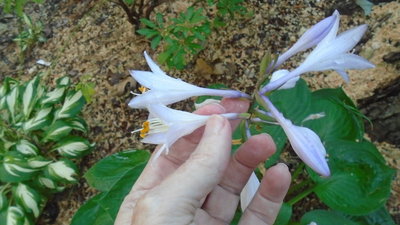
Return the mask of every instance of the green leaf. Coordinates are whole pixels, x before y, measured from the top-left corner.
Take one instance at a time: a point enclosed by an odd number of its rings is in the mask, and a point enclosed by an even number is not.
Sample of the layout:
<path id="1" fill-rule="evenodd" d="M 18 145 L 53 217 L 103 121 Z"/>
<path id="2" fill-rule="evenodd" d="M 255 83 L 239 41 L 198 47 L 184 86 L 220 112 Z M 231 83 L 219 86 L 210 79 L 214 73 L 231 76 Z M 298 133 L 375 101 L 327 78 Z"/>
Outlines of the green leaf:
<path id="1" fill-rule="evenodd" d="M 105 176 L 111 178 L 107 181 L 108 185 L 98 185 L 103 189 L 109 189 L 96 196 L 88 201 L 77 211 L 72 220 L 71 225 L 84 225 L 88 224 L 95 225 L 106 225 L 113 224 L 118 211 L 121 204 L 126 195 L 127 195 L 143 170 L 150 155 L 147 151 L 126 151 L 128 152 L 118 153 L 113 156 L 106 157 L 106 162 L 99 161 L 100 165 L 104 166 L 106 164 L 110 163 L 115 166 L 109 166 L 113 168 L 120 162 L 125 166 L 125 170 L 118 170 L 118 174 L 110 174 L 111 176 Z M 137 156 L 137 160 L 129 166 L 126 165 L 130 159 L 135 159 Z M 102 176 L 94 178 L 92 176 L 90 179 L 100 180 Z M 94 175 L 94 172 L 92 172 L 90 176 Z M 123 157 L 118 157 L 119 154 Z M 100 169 L 103 171 L 104 167 Z M 93 183 L 97 183 L 92 181 Z"/>
<path id="2" fill-rule="evenodd" d="M 3 161 L 0 165 L 0 180 L 4 182 L 18 182 L 30 179 L 35 174 L 37 170 L 33 168 L 31 168 L 21 154 L 15 151 L 11 151 L 3 155 L 4 158 L 1 160 Z"/>
<path id="3" fill-rule="evenodd" d="M 35 145 L 28 141 L 23 139 L 21 139 L 13 146 L 13 150 L 15 150 L 19 152 L 24 155 L 29 156 L 34 156 L 38 154 L 39 152 L 38 148 Z"/>
<path id="4" fill-rule="evenodd" d="M 69 126 L 70 126 L 75 130 L 82 131 L 80 132 L 87 133 L 88 131 L 88 126 L 84 119 L 81 118 L 77 116 L 74 116 L 76 117 L 66 119 L 65 122 L 67 122 Z"/>
<path id="5" fill-rule="evenodd" d="M 356 4 L 360 6 L 363 10 L 365 14 L 366 15 L 370 15 L 370 14 L 372 10 L 372 8 L 374 5 L 373 3 L 367 0 L 356 0 Z"/>
<path id="6" fill-rule="evenodd" d="M 337 224 L 344 225 L 361 225 L 348 219 L 339 213 L 334 211 L 322 210 L 312 210 L 314 211 L 307 212 L 301 219 L 301 225 L 308 225 L 312 222 L 314 222 L 319 225 L 339 225 Z"/>
<path id="7" fill-rule="evenodd" d="M 42 140 L 43 141 L 45 142 L 50 140 L 57 141 L 66 136 L 71 132 L 72 128 L 69 124 L 61 120 L 58 120 L 45 130 L 44 136 Z"/>
<path id="8" fill-rule="evenodd" d="M 151 29 L 147 28 L 143 28 L 141 29 L 140 29 L 136 31 L 137 33 L 142 35 L 149 39 L 152 38 L 157 35 L 161 36 L 159 32 L 156 30 Z"/>
<path id="9" fill-rule="evenodd" d="M 74 116 L 79 112 L 80 112 L 85 103 L 85 100 L 81 91 L 77 91 L 77 92 L 72 91 L 67 94 L 67 95 L 63 104 L 62 108 L 58 112 L 56 116 L 58 118 L 65 118 Z"/>
<path id="10" fill-rule="evenodd" d="M 13 121 L 15 121 L 16 113 L 16 107 L 18 99 L 19 93 L 19 89 L 18 87 L 14 87 L 11 91 L 6 97 L 6 101 L 7 107 L 11 115 Z"/>
<path id="11" fill-rule="evenodd" d="M 389 196 L 390 192 L 391 181 L 395 171 L 387 166 L 384 159 L 374 145 L 366 141 L 361 142 L 357 142 L 338 140 L 334 140 L 326 143 L 327 152 L 329 156 L 328 161 L 332 176 L 328 178 L 321 178 L 309 169 L 312 179 L 318 183 L 315 192 L 323 202 L 333 209 L 353 215 L 360 215 L 369 213 L 379 208 L 384 205 Z"/>
<path id="12" fill-rule="evenodd" d="M 94 145 L 90 144 L 88 140 L 82 137 L 74 136 L 69 136 L 64 138 L 55 145 L 54 149 L 58 151 L 61 155 L 69 158 L 73 158 L 80 157 L 88 153 Z"/>
<path id="13" fill-rule="evenodd" d="M 7 210 L 4 217 L 6 219 L 1 221 L 6 221 L 6 224 L 9 225 L 25 225 L 25 221 L 26 219 L 23 211 L 20 207 L 14 206 L 10 206 Z"/>
<path id="14" fill-rule="evenodd" d="M 288 224 L 292 215 L 292 206 L 286 203 L 283 203 L 280 210 L 275 222 L 274 225 L 284 225 Z"/>
<path id="15" fill-rule="evenodd" d="M 395 223 L 392 218 L 391 216 L 385 207 L 381 207 L 381 208 L 366 215 L 360 216 L 345 216 L 348 218 L 354 221 L 358 222 L 358 224 L 367 225 L 395 225 Z"/>
<path id="16" fill-rule="evenodd" d="M 364 132 L 363 122 L 360 117 L 360 113 L 355 108 L 354 104 L 346 95 L 341 88 L 336 89 L 325 89 L 316 91 L 312 95 L 312 105 L 308 115 L 323 113 L 325 116 L 319 119 L 303 121 L 302 124 L 316 132 L 324 141 L 335 139 L 340 139 L 358 141 L 363 138 Z"/>
<path id="17" fill-rule="evenodd" d="M 57 87 L 61 87 L 68 86 L 71 84 L 71 80 L 68 76 L 64 76 L 56 80 Z"/>
<path id="18" fill-rule="evenodd" d="M 158 35 L 152 39 L 151 43 L 151 47 L 152 49 L 156 49 L 156 48 L 159 44 L 162 38 L 160 35 Z"/>
<path id="19" fill-rule="evenodd" d="M 0 212 L 7 208 L 8 204 L 8 200 L 5 194 L 3 193 L 5 192 L 0 192 Z M 0 186 L 0 189 L 4 187 L 2 186 Z"/>
<path id="20" fill-rule="evenodd" d="M 153 22 L 147 19 L 143 18 L 139 20 L 141 21 L 140 22 L 151 28 L 156 29 L 157 27 L 157 25 Z"/>
<path id="21" fill-rule="evenodd" d="M 121 179 L 126 176 L 130 169 L 136 165 L 147 161 L 149 157 L 149 152 L 142 150 L 131 150 L 118 153 L 107 157 L 96 163 L 93 167 L 88 170 L 84 176 L 88 180 L 89 185 L 101 191 L 108 191 Z"/>

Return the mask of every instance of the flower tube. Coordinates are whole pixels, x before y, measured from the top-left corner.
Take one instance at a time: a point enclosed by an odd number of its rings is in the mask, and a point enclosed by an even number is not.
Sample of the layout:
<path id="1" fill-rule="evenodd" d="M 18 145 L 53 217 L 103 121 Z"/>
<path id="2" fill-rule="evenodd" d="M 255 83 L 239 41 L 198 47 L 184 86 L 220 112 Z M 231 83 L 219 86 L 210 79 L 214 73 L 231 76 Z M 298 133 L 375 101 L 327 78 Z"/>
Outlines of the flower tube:
<path id="1" fill-rule="evenodd" d="M 168 153 L 170 146 L 180 138 L 191 133 L 198 128 L 204 125 L 211 116 L 212 115 L 199 115 L 192 113 L 171 109 L 161 104 L 152 104 L 147 106 L 150 113 L 148 120 L 142 124 L 142 128 L 134 131 L 131 133 L 139 132 L 143 143 L 158 144 L 163 145 L 158 150 L 153 160 L 157 159 L 163 152 Z M 237 119 L 242 118 L 245 114 L 233 113 L 219 114 L 228 119 Z"/>
<path id="2" fill-rule="evenodd" d="M 142 93 L 135 97 L 129 102 L 129 106 L 133 108 L 146 108 L 150 104 L 157 103 L 167 105 L 189 98 L 195 96 L 203 96 L 205 95 L 218 96 L 230 98 L 250 98 L 250 96 L 239 91 L 233 90 L 223 90 L 204 88 L 187 83 L 179 79 L 172 78 L 163 72 L 157 64 L 144 52 L 146 60 L 152 72 L 146 71 L 140 71 L 132 70 L 130 72 L 134 79 L 146 88 L 141 88 Z"/>
<path id="3" fill-rule="evenodd" d="M 298 67 L 295 70 L 291 71 L 279 79 L 269 83 L 262 88 L 260 92 L 262 94 L 276 89 L 280 87 L 290 80 L 299 76 L 304 73 L 314 71 L 334 70 L 340 74 L 346 82 L 349 82 L 349 78 L 345 70 L 352 69 L 365 69 L 372 68 L 375 66 L 365 59 L 357 55 L 348 52 L 358 43 L 367 29 L 367 25 L 362 25 L 346 31 L 337 36 L 336 36 L 339 24 L 339 15 L 338 15 L 333 26 L 323 40 L 321 40 L 314 50 L 310 53 L 304 62 Z"/>
<path id="4" fill-rule="evenodd" d="M 290 142 L 293 149 L 302 161 L 319 174 L 325 177 L 330 176 L 330 170 L 327 163 L 326 156 L 327 156 L 325 148 L 317 134 L 310 129 L 309 128 L 293 125 L 291 121 L 285 118 L 275 107 L 270 100 L 266 97 L 261 95 L 261 97 L 265 102 L 269 109 L 271 113 L 277 121 L 281 126 L 286 134 Z"/>

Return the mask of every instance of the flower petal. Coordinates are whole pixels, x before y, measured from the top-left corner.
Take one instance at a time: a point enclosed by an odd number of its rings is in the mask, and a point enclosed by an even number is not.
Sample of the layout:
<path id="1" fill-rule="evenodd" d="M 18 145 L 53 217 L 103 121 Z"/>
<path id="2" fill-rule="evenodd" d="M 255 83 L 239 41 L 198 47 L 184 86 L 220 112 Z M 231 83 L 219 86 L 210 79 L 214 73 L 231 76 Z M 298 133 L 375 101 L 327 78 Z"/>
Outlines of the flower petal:
<path id="1" fill-rule="evenodd" d="M 144 51 L 144 54 L 146 61 L 152 72 L 158 75 L 160 75 L 167 76 L 164 71 L 162 71 L 160 67 L 155 63 L 147 53 L 148 52 Z"/>
<path id="2" fill-rule="evenodd" d="M 292 78 L 285 83 L 281 86 L 277 89 L 279 90 L 284 89 L 289 89 L 295 87 L 295 86 L 297 82 L 300 78 L 301 77 L 297 76 L 293 78 Z M 270 82 L 273 82 L 289 74 L 289 71 L 287 70 L 278 70 L 274 72 L 271 77 Z"/>
<path id="3" fill-rule="evenodd" d="M 254 172 L 253 171 L 247 183 L 240 194 L 240 199 L 241 209 L 243 213 L 252 200 L 256 193 L 260 185 L 260 182 L 256 176 Z"/>

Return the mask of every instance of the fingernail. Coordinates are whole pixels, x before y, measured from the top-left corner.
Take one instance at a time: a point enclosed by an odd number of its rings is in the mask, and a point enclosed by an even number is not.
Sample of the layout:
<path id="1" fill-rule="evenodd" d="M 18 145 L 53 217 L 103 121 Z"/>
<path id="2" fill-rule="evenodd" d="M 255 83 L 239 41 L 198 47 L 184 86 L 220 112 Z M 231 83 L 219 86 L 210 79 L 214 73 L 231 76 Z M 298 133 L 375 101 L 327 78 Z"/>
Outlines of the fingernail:
<path id="1" fill-rule="evenodd" d="M 282 163 L 279 163 L 275 166 L 278 167 L 281 169 L 284 169 L 289 170 L 288 166 L 286 164 Z"/>

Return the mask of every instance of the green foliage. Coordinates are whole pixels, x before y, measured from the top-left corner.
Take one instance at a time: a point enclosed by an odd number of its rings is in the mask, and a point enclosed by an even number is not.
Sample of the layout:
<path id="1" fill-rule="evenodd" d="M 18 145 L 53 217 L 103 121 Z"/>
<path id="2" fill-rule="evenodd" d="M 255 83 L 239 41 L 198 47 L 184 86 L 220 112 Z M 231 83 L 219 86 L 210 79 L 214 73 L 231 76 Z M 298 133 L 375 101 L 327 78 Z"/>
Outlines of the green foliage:
<path id="1" fill-rule="evenodd" d="M 136 31 L 140 34 L 151 40 L 150 45 L 153 50 L 160 46 L 162 50 L 158 57 L 158 61 L 162 64 L 166 64 L 169 68 L 183 69 L 192 58 L 197 55 L 200 51 L 204 49 L 207 39 L 211 33 L 213 27 L 225 26 L 225 22 L 227 15 L 231 19 L 238 14 L 243 15 L 247 13 L 247 9 L 243 6 L 243 0 L 236 0 L 232 1 L 228 0 L 211 1 L 207 1 L 209 5 L 216 5 L 218 12 L 213 16 L 209 16 L 209 13 L 205 13 L 205 8 L 190 6 L 186 11 L 181 13 L 175 18 L 166 18 L 161 14 L 157 14 L 154 21 L 144 18 L 140 19 L 140 22 L 146 27 Z"/>
<path id="2" fill-rule="evenodd" d="M 14 13 L 19 16 L 22 17 L 24 14 L 24 9 L 25 5 L 29 2 L 39 3 L 43 3 L 45 1 L 43 0 L 31 0 L 33 1 L 27 0 L 0 0 L 0 5 L 5 13 Z"/>
<path id="3" fill-rule="evenodd" d="M 156 21 L 154 22 L 147 19 L 141 19 L 141 22 L 148 27 L 136 31 L 140 34 L 151 40 L 151 47 L 154 49 L 158 47 L 163 41 L 164 45 L 163 47 L 164 51 L 159 55 L 158 60 L 161 64 L 166 64 L 170 67 L 174 67 L 178 69 L 183 69 L 191 55 L 195 55 L 204 48 L 204 43 L 211 32 L 210 24 L 207 18 L 204 14 L 202 8 L 196 9 L 194 7 L 190 7 L 184 12 L 180 13 L 178 17 L 170 19 L 170 21 L 165 21 L 165 18 L 160 14 L 156 14 Z"/>
<path id="4" fill-rule="evenodd" d="M 363 10 L 365 15 L 369 15 L 371 13 L 372 9 L 372 8 L 374 5 L 373 3 L 367 0 L 356 0 L 356 4 L 360 6 Z"/>
<path id="5" fill-rule="evenodd" d="M 71 225 L 84 225 L 88 224 L 95 225 L 104 225 L 113 224 L 114 221 L 120 206 L 124 198 L 129 192 L 131 188 L 138 178 L 150 157 L 149 151 L 139 150 L 129 150 L 112 155 L 105 158 L 94 165 L 85 175 L 86 178 L 91 187 L 95 188 L 101 192 L 101 193 L 90 199 L 77 211 L 72 220 Z"/>
<path id="6" fill-rule="evenodd" d="M 22 14 L 22 24 L 24 28 L 14 40 L 17 44 L 20 50 L 21 57 L 28 52 L 30 52 L 33 47 L 39 42 L 44 42 L 47 40 L 46 39 L 43 35 L 43 26 L 41 22 L 34 22 L 28 15 L 24 14 Z"/>
<path id="7" fill-rule="evenodd" d="M 80 82 L 76 85 L 76 90 L 77 90 L 81 91 L 87 103 L 91 103 L 93 97 L 95 93 L 95 84 L 94 82 L 90 82 L 91 76 L 89 75 L 85 75 L 80 78 Z"/>
<path id="8" fill-rule="evenodd" d="M 0 89 L 0 184 L 0 218 L 14 218 L 16 221 L 7 221 L 7 224 L 18 224 L 18 220 L 22 223 L 33 224 L 38 217 L 48 198 L 53 193 L 61 191 L 70 184 L 77 182 L 78 171 L 75 163 L 67 158 L 78 158 L 88 153 L 93 147 L 86 138 L 81 137 L 82 133 L 87 132 L 87 125 L 78 114 L 84 105 L 85 101 L 80 91 L 76 91 L 71 86 L 68 76 L 59 79 L 55 88 L 51 90 L 40 83 L 40 74 L 26 82 L 20 82 L 11 78 L 5 78 Z"/>

